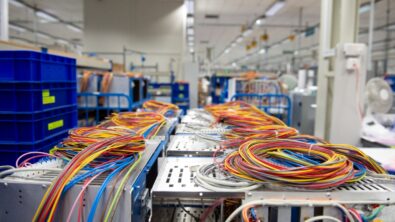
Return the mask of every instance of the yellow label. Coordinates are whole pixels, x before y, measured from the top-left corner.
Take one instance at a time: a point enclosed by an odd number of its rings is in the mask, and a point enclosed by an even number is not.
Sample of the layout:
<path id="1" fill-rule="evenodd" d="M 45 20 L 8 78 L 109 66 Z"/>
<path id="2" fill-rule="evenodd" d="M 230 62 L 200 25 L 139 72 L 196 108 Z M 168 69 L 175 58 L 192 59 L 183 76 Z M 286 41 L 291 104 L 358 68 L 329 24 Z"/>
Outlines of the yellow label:
<path id="1" fill-rule="evenodd" d="M 42 99 L 42 103 L 45 104 L 51 104 L 55 103 L 56 99 L 55 100 L 55 96 L 50 96 L 46 97 L 43 97 Z"/>
<path id="2" fill-rule="evenodd" d="M 64 123 L 63 120 L 57 120 L 59 121 L 55 121 L 48 124 L 48 130 L 52 130 L 63 126 Z"/>
<path id="3" fill-rule="evenodd" d="M 50 96 L 50 94 L 49 90 L 42 90 L 42 97 L 46 97 Z"/>

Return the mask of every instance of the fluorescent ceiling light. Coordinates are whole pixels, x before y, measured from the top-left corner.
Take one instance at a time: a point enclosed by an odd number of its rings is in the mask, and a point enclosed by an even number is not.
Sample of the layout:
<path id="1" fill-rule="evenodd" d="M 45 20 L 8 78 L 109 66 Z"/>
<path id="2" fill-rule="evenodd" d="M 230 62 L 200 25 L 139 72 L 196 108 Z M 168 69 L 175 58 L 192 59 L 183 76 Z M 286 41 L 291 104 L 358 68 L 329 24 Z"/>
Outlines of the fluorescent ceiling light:
<path id="1" fill-rule="evenodd" d="M 187 26 L 193 26 L 194 22 L 194 17 L 192 15 L 188 15 L 187 18 Z"/>
<path id="2" fill-rule="evenodd" d="M 61 39 L 57 39 L 56 42 L 62 44 L 67 45 L 65 44 L 69 44 L 69 42 L 65 40 Z"/>
<path id="3" fill-rule="evenodd" d="M 270 8 L 266 11 L 265 15 L 268 16 L 272 16 L 276 14 L 285 4 L 285 1 L 283 0 L 278 0 L 270 6 Z"/>
<path id="4" fill-rule="evenodd" d="M 255 21 L 255 25 L 259 26 L 265 23 L 265 18 L 266 17 L 262 16 L 260 17 Z"/>
<path id="5" fill-rule="evenodd" d="M 231 45 L 231 47 L 235 47 L 237 44 L 234 42 L 232 42 Z"/>
<path id="6" fill-rule="evenodd" d="M 51 39 L 51 37 L 43 33 L 37 33 L 37 36 L 44 39 Z"/>
<path id="7" fill-rule="evenodd" d="M 194 42 L 190 41 L 189 43 L 188 41 L 188 46 L 191 46 L 191 48 L 194 44 Z"/>
<path id="8" fill-rule="evenodd" d="M 241 36 L 239 36 L 236 40 L 237 43 L 241 43 L 243 41 L 243 37 Z"/>
<path id="9" fill-rule="evenodd" d="M 370 11 L 371 8 L 370 3 L 366 3 L 362 5 L 361 5 L 358 11 L 360 15 L 361 14 L 365 13 L 369 11 Z"/>
<path id="10" fill-rule="evenodd" d="M 194 1 L 192 0 L 188 0 L 184 3 L 186 4 L 187 12 L 189 14 L 194 14 Z"/>
<path id="11" fill-rule="evenodd" d="M 249 28 L 250 29 L 246 29 L 243 33 L 242 35 L 245 37 L 250 36 L 248 35 L 252 34 L 253 30 Z"/>
<path id="12" fill-rule="evenodd" d="M 187 35 L 194 35 L 194 29 L 190 27 L 191 28 L 187 28 Z"/>
<path id="13" fill-rule="evenodd" d="M 190 47 L 192 48 L 189 48 L 189 52 L 192 53 L 194 53 L 194 48 Z"/>
<path id="14" fill-rule="evenodd" d="M 27 31 L 25 28 L 18 26 L 10 24 L 9 23 L 9 28 L 10 28 L 18 32 L 23 32 Z"/>
<path id="15" fill-rule="evenodd" d="M 233 62 L 232 65 L 233 67 L 237 67 L 237 63 L 235 62 Z"/>
<path id="16" fill-rule="evenodd" d="M 24 7 L 26 6 L 22 3 L 18 1 L 14 0 L 9 0 L 9 3 L 14 6 L 19 7 Z"/>
<path id="17" fill-rule="evenodd" d="M 271 46 L 271 48 L 275 48 L 279 46 L 279 44 L 275 44 Z"/>
<path id="18" fill-rule="evenodd" d="M 80 32 L 78 33 L 82 32 L 82 29 L 76 26 L 69 24 L 67 24 L 66 27 L 75 32 Z"/>
<path id="19" fill-rule="evenodd" d="M 230 51 L 230 49 L 228 48 L 223 52 L 226 54 L 228 54 Z"/>
<path id="20" fill-rule="evenodd" d="M 259 50 L 259 54 L 263 54 L 267 51 L 263 48 Z"/>
<path id="21" fill-rule="evenodd" d="M 393 25 L 391 25 L 386 28 L 389 30 L 395 30 L 395 24 Z"/>
<path id="22" fill-rule="evenodd" d="M 38 11 L 37 10 L 36 15 L 39 17 L 47 21 L 52 22 L 60 22 L 58 21 L 60 20 L 55 17 L 49 14 L 42 11 Z"/>
<path id="23" fill-rule="evenodd" d="M 191 35 L 187 37 L 187 40 L 190 41 L 194 41 L 194 36 Z"/>

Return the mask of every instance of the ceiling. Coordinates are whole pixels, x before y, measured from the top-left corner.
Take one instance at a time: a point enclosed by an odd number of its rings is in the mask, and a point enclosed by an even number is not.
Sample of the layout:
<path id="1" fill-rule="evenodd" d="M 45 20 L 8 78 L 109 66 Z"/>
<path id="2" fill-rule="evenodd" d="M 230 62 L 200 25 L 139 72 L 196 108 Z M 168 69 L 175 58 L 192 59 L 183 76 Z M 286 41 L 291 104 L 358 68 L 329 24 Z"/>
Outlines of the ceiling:
<path id="1" fill-rule="evenodd" d="M 319 24 L 320 18 L 320 0 L 287 0 L 283 8 L 271 17 L 267 17 L 265 23 L 259 27 L 253 26 L 253 33 L 236 46 L 231 48 L 226 54 L 225 51 L 241 32 L 242 25 L 252 25 L 256 18 L 263 14 L 275 0 L 196 0 L 196 51 L 198 56 L 202 59 L 207 58 L 207 48 L 211 48 L 213 54 L 212 59 L 218 67 L 230 66 L 232 64 L 243 65 L 256 64 L 273 63 L 273 61 L 278 61 L 282 62 L 291 60 L 293 55 L 284 54 L 284 51 L 297 51 L 299 43 L 301 48 L 306 48 L 306 50 L 298 52 L 298 55 L 309 54 L 305 56 L 307 61 L 311 60 L 317 62 L 312 58 L 317 52 L 312 52 L 311 47 L 316 48 L 319 41 L 319 29 L 316 29 L 314 35 L 307 37 L 302 34 L 296 37 L 294 41 L 286 41 L 287 37 L 299 30 L 311 26 Z M 386 18 L 387 0 L 376 1 L 375 16 L 375 27 L 386 25 Z M 360 26 L 363 31 L 367 30 L 369 22 L 369 12 L 360 14 Z M 384 29 L 375 31 L 374 36 L 374 42 L 382 42 L 386 37 L 386 33 Z M 264 54 L 260 54 L 256 53 L 260 47 L 271 46 L 279 42 L 282 43 L 272 47 Z M 246 45 L 251 43 L 254 39 L 258 42 L 257 47 L 252 50 L 246 50 Z M 266 32 L 269 38 L 267 42 L 259 41 L 259 36 Z M 386 44 L 378 43 L 373 48 L 377 50 L 384 50 Z M 217 19 L 209 19 L 205 18 L 205 14 L 215 14 L 220 17 Z M 362 42 L 367 42 L 368 36 L 363 34 L 358 40 Z M 390 23 L 395 23 L 395 15 L 390 15 Z M 395 10 L 395 2 L 390 5 L 391 11 Z M 362 0 L 361 4 L 368 3 L 370 0 Z M 246 56 L 252 54 L 255 56 Z"/>
<path id="2" fill-rule="evenodd" d="M 55 44 L 65 44 L 64 41 L 56 42 L 59 39 L 65 40 L 73 44 L 83 45 L 81 43 L 83 32 L 74 31 L 68 28 L 65 23 L 69 23 L 82 28 L 83 26 L 83 0 L 25 0 L 20 2 L 22 2 L 29 6 L 38 10 L 43 10 L 59 18 L 64 23 L 56 22 L 47 22 L 35 15 L 34 10 L 26 7 L 15 6 L 14 4 L 9 3 L 9 19 L 10 23 L 22 27 L 27 28 L 27 31 L 18 31 L 10 28 L 10 37 L 15 40 L 23 42 L 36 43 L 36 41 L 39 45 L 52 46 Z M 34 33 L 35 30 L 42 33 L 50 35 L 51 38 L 42 37 L 42 35 L 36 36 Z"/>
<path id="3" fill-rule="evenodd" d="M 263 25 L 253 27 L 252 34 L 244 38 L 242 42 L 231 48 L 228 53 L 223 53 L 241 33 L 242 26 L 249 26 L 270 7 L 274 0 L 195 0 L 195 50 L 200 61 L 207 61 L 207 52 L 211 51 L 211 59 L 218 66 L 230 66 L 235 63 L 239 65 L 272 64 L 278 64 L 290 61 L 294 55 L 284 54 L 284 51 L 296 51 L 300 43 L 300 49 L 307 49 L 298 51 L 298 55 L 307 63 L 314 63 L 316 52 L 310 50 L 317 47 L 319 40 L 319 29 L 316 29 L 314 35 L 306 37 L 302 34 L 296 37 L 294 41 L 287 41 L 287 37 L 302 29 L 319 24 L 320 16 L 320 0 L 287 0 L 283 8 L 271 17 L 267 17 Z M 10 3 L 10 22 L 29 29 L 23 32 L 10 29 L 10 36 L 17 41 L 26 41 L 52 47 L 61 44 L 57 39 L 65 40 L 72 45 L 82 45 L 83 32 L 77 32 L 68 28 L 64 23 L 70 23 L 79 27 L 83 28 L 83 0 L 16 0 L 24 3 L 32 7 L 52 14 L 61 19 L 62 23 L 53 23 L 43 22 L 30 10 L 25 7 L 17 7 Z M 375 28 L 386 24 L 386 12 L 389 7 L 393 13 L 395 9 L 395 1 L 388 7 L 387 0 L 376 0 L 375 19 Z M 375 31 L 374 36 L 374 50 L 382 51 L 387 47 L 383 41 L 386 37 L 385 29 Z M 369 13 L 362 13 L 360 17 L 360 26 L 362 31 L 366 31 L 369 23 Z M 253 41 L 257 40 L 257 47 L 251 50 L 246 51 L 246 45 Z M 263 54 L 253 53 L 266 46 L 271 46 L 267 52 Z M 33 33 L 35 30 L 39 32 L 49 34 L 51 38 L 44 38 Z M 260 41 L 260 36 L 265 33 L 268 35 L 268 42 Z M 368 35 L 360 35 L 359 41 L 367 42 Z M 395 23 L 395 14 L 390 13 L 390 23 Z M 210 19 L 205 15 L 218 15 L 218 18 Z M 361 4 L 369 2 L 369 0 L 362 0 Z M 395 46 L 395 39 L 390 46 Z M 250 53 L 255 55 L 247 57 Z M 394 34 L 390 33 L 391 39 Z"/>

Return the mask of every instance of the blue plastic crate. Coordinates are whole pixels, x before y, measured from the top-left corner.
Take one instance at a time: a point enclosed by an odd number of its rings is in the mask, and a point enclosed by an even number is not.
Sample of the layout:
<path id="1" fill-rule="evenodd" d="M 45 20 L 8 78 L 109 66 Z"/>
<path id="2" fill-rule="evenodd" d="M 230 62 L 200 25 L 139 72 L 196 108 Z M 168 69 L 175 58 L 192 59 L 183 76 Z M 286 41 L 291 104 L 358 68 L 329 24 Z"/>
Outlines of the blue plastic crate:
<path id="1" fill-rule="evenodd" d="M 0 165 L 15 165 L 15 162 L 18 157 L 23 154 L 27 152 L 36 151 L 48 152 L 51 149 L 62 140 L 68 136 L 68 130 L 64 130 L 43 140 L 35 142 L 36 143 L 20 143 L 4 144 L 0 144 Z"/>
<path id="2" fill-rule="evenodd" d="M 68 106 L 70 107 L 56 109 L 49 111 L 27 114 L 0 114 L 0 144 L 6 144 L 26 142 L 31 143 L 46 139 L 46 138 L 77 126 L 77 106 Z"/>
<path id="3" fill-rule="evenodd" d="M 76 83 L 26 83 L 16 82 L 4 83 L 0 82 L 0 114 L 12 112 L 39 112 L 70 105 L 77 105 L 77 98 Z"/>
<path id="4" fill-rule="evenodd" d="M 13 81 L 27 81 L 50 82 L 76 82 L 76 61 L 75 59 L 33 51 L 0 51 L 0 82 Z"/>

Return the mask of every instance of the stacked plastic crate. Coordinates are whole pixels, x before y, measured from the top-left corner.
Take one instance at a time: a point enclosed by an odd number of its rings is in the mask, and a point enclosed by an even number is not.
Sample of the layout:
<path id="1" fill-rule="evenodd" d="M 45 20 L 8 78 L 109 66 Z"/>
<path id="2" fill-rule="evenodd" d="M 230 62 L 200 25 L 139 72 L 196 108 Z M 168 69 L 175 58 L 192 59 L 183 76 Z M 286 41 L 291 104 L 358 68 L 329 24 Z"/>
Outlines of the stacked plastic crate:
<path id="1" fill-rule="evenodd" d="M 75 59 L 68 58 L 49 54 L 30 51 L 0 51 L 0 164 L 13 164 L 18 156 L 25 152 L 38 151 L 47 151 L 62 139 L 66 137 L 68 130 L 77 125 L 76 74 L 76 63 Z"/>
<path id="2" fill-rule="evenodd" d="M 182 109 L 185 114 L 187 110 L 188 110 L 190 105 L 189 102 L 189 84 L 187 83 L 181 82 L 177 82 L 172 84 L 171 101 L 174 104 L 180 107 L 180 109 Z"/>

